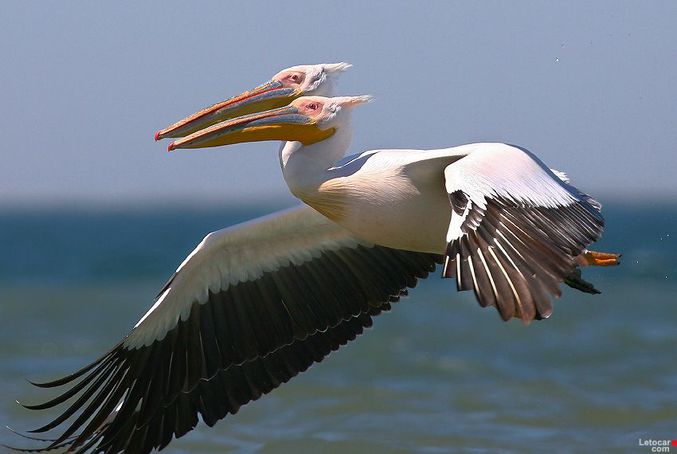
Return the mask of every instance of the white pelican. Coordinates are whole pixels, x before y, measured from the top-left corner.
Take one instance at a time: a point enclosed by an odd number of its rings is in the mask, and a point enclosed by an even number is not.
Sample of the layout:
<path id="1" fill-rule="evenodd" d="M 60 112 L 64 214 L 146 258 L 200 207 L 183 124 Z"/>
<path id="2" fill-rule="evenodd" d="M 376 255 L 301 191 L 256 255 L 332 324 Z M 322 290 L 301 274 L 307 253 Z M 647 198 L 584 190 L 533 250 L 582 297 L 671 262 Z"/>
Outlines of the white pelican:
<path id="1" fill-rule="evenodd" d="M 65 392 L 48 402 L 25 407 L 42 410 L 74 399 L 58 418 L 33 432 L 43 432 L 61 425 L 74 414 L 75 420 L 45 450 L 67 445 L 72 452 L 149 452 L 192 430 L 200 417 L 209 426 L 246 403 L 264 395 L 363 332 L 371 320 L 442 263 L 444 277 L 455 277 L 459 291 L 473 289 L 481 306 L 495 305 L 504 321 L 516 316 L 526 322 L 550 316 L 562 280 L 583 291 L 596 292 L 577 273 L 576 265 L 617 264 L 617 255 L 591 252 L 584 248 L 599 237 L 603 224 L 597 202 L 568 184 L 564 176 L 551 171 L 527 150 L 504 144 L 474 144 L 439 150 L 374 150 L 342 159 L 351 139 L 350 111 L 370 98 L 306 96 L 307 91 L 331 90 L 324 84 L 346 64 L 296 67 L 289 70 L 301 72 L 306 81 L 321 73 L 319 84 L 283 88 L 273 82 L 197 113 L 156 134 L 156 138 L 186 136 L 170 144 L 169 149 L 208 147 L 258 140 L 286 140 L 280 150 L 281 169 L 292 193 L 310 206 L 291 209 L 207 235 L 164 286 L 153 305 L 126 338 L 101 358 L 72 375 L 36 386 L 48 388 L 69 385 Z M 290 104 L 263 111 L 273 102 L 272 91 L 288 89 L 273 101 Z"/>

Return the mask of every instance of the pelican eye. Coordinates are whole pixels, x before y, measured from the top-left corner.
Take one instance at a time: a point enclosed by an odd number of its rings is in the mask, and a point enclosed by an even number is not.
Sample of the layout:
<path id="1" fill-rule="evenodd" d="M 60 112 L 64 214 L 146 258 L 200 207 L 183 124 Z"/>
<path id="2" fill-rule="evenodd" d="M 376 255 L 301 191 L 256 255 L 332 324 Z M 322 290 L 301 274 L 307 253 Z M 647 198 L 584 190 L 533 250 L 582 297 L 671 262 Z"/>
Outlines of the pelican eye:
<path id="1" fill-rule="evenodd" d="M 323 102 L 315 101 L 307 101 L 297 105 L 300 112 L 306 115 L 313 117 L 320 115 L 323 110 L 324 106 Z"/>
<path id="2" fill-rule="evenodd" d="M 291 73 L 284 76 L 285 80 L 291 83 L 298 84 L 302 83 L 304 79 L 304 78 L 303 74 L 299 73 Z"/>

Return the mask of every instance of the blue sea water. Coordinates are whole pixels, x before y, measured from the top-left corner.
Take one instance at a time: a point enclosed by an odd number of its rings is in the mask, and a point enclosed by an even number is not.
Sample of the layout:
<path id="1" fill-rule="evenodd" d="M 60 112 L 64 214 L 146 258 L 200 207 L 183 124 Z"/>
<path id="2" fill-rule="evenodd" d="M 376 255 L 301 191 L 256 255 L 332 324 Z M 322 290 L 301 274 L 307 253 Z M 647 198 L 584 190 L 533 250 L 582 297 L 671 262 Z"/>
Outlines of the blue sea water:
<path id="1" fill-rule="evenodd" d="M 452 281 L 431 277 L 382 317 L 361 337 L 265 397 L 247 405 L 210 429 L 202 425 L 185 437 L 172 442 L 165 452 L 239 452 L 276 453 L 299 452 L 428 452 L 651 452 L 637 443 L 639 439 L 677 439 L 677 206 L 615 203 L 604 207 L 608 230 L 596 249 L 624 253 L 621 267 L 586 269 L 583 275 L 604 293 L 592 296 L 566 288 L 550 319 L 525 327 L 520 322 L 502 323 L 493 309 L 481 309 L 469 294 L 458 294 Z M 101 354 L 124 336 L 150 305 L 163 282 L 207 232 L 271 211 L 271 207 L 222 208 L 150 207 L 120 208 L 0 209 L 0 423 L 23 431 L 46 423 L 56 412 L 29 412 L 13 401 L 35 402 L 45 400 L 51 393 L 31 387 L 24 379 L 45 380 L 70 372 Z M 28 442 L 0 428 L 0 443 L 26 446 Z"/>

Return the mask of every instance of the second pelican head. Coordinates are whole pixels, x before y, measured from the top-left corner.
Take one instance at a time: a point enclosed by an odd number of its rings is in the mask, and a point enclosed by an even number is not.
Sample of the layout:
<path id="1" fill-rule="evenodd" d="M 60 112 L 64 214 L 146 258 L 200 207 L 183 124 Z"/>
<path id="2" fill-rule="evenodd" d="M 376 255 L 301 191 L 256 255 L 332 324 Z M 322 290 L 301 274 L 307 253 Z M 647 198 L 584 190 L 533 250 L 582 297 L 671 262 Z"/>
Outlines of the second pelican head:
<path id="1" fill-rule="evenodd" d="M 203 109 L 155 133 L 155 140 L 183 137 L 222 121 L 253 113 L 281 107 L 302 96 L 309 95 L 319 95 L 332 96 L 337 75 L 351 66 L 347 63 L 301 65 L 291 67 L 281 71 L 274 75 L 271 80 L 251 90 Z"/>

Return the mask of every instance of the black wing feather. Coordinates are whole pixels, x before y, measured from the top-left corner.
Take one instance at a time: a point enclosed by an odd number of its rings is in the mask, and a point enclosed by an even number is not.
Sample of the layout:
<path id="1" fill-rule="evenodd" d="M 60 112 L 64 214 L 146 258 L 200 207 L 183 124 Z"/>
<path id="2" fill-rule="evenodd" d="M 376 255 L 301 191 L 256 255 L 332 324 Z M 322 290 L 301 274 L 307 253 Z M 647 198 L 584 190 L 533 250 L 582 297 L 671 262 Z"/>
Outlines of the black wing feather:
<path id="1" fill-rule="evenodd" d="M 561 295 L 559 284 L 574 272 L 576 265 L 575 257 L 581 253 L 587 245 L 599 239 L 604 225 L 603 220 L 595 205 L 591 204 L 589 197 L 581 200 L 572 199 L 570 204 L 552 208 L 517 202 L 500 197 L 487 197 L 483 208 L 460 189 L 449 194 L 453 215 L 465 217 L 461 226 L 461 236 L 448 242 L 443 277 L 456 277 L 458 290 L 473 289 L 481 306 L 495 306 L 504 321 L 516 316 L 527 322 L 536 319 L 548 318 L 552 311 L 551 297 Z"/>

